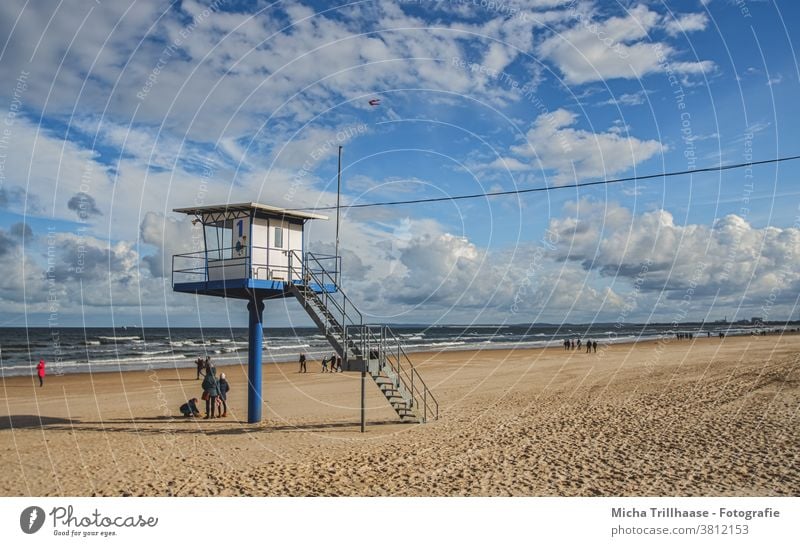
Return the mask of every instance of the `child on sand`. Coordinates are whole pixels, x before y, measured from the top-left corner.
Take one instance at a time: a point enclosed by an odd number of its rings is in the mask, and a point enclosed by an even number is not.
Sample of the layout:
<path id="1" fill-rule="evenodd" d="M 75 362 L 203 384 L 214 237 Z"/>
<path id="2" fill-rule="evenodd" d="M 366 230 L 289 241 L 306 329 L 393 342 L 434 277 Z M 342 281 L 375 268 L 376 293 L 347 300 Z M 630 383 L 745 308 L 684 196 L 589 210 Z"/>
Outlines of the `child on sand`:
<path id="1" fill-rule="evenodd" d="M 37 374 L 39 379 L 40 387 L 43 387 L 44 378 L 46 374 L 45 367 L 45 362 L 42 358 L 42 360 L 40 360 L 36 368 L 37 368 Z"/>
<path id="2" fill-rule="evenodd" d="M 199 417 L 200 413 L 197 407 L 198 398 L 192 398 L 182 405 L 179 409 L 183 416 L 188 418 L 192 416 Z"/>

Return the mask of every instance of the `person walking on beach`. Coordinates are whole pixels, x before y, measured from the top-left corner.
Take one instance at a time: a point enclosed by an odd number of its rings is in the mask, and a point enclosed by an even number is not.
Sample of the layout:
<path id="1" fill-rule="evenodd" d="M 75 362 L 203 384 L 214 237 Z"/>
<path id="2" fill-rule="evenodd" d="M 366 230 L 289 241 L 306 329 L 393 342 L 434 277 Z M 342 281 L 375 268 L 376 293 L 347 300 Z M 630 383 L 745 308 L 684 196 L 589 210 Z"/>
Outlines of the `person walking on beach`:
<path id="1" fill-rule="evenodd" d="M 328 357 L 323 357 L 323 358 L 321 362 L 321 373 L 326 373 L 328 370 Z"/>
<path id="2" fill-rule="evenodd" d="M 571 349 L 574 350 L 575 348 L 575 341 L 573 340 L 570 341 Z"/>
<path id="3" fill-rule="evenodd" d="M 230 388 L 229 384 L 226 378 L 226 374 L 221 372 L 218 382 L 218 398 L 219 402 L 218 407 L 218 417 L 227 417 L 227 393 L 229 392 Z"/>
<path id="4" fill-rule="evenodd" d="M 200 379 L 204 369 L 205 369 L 206 363 L 206 362 L 202 357 L 198 357 L 195 361 L 196 367 L 196 380 Z"/>
<path id="5" fill-rule="evenodd" d="M 590 353 L 592 348 L 592 340 L 588 340 L 586 344 L 586 353 Z"/>
<path id="6" fill-rule="evenodd" d="M 40 387 L 43 387 L 45 375 L 46 375 L 45 366 L 45 362 L 42 358 L 38 364 L 36 368 L 37 370 L 37 374 L 39 379 Z"/>
<path id="7" fill-rule="evenodd" d="M 582 341 L 579 338 L 577 341 L 577 350 L 580 350 L 581 348 Z"/>
<path id="8" fill-rule="evenodd" d="M 570 347 L 570 343 L 568 339 L 565 339 L 563 344 L 565 352 L 566 351 L 568 351 Z"/>
<path id="9" fill-rule="evenodd" d="M 206 374 L 202 384 L 204 390 L 203 397 L 206 403 L 206 412 L 204 419 L 214 418 L 214 411 L 216 404 L 216 399 L 218 395 L 218 383 L 215 374 L 215 369 L 209 364 L 206 368 L 205 372 Z"/>
<path id="10" fill-rule="evenodd" d="M 598 352 L 597 351 L 597 345 L 598 345 L 596 340 L 592 342 L 593 350 L 594 353 Z"/>
<path id="11" fill-rule="evenodd" d="M 300 353 L 299 359 L 300 367 L 299 373 L 305 373 L 307 372 L 306 367 L 306 357 L 305 353 Z"/>

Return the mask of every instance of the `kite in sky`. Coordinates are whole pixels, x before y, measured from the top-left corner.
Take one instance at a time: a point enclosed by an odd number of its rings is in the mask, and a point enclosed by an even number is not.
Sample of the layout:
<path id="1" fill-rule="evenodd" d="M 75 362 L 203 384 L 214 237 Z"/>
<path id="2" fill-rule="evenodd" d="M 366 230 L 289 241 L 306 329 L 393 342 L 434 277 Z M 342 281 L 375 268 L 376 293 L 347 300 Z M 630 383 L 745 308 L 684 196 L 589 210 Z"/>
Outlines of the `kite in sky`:
<path id="1" fill-rule="evenodd" d="M 372 99 L 370 100 L 369 101 L 369 105 L 372 106 L 376 106 L 380 105 L 380 99 Z"/>

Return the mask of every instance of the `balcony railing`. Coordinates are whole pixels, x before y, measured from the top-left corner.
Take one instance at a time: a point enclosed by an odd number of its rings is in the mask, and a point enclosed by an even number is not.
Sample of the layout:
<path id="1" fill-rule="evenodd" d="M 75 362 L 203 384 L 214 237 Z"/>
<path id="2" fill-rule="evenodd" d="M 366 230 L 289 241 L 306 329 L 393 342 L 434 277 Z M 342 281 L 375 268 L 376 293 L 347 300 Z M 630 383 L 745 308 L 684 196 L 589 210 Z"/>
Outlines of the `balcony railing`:
<path id="1" fill-rule="evenodd" d="M 172 255 L 172 285 L 187 283 L 240 279 L 251 279 L 293 282 L 314 277 L 324 276 L 333 280 L 334 284 L 338 284 L 341 261 L 341 257 L 328 255 L 307 253 L 302 261 L 297 259 L 298 251 L 272 247 L 246 247 L 248 251 L 241 256 L 237 256 L 238 250 L 234 247 L 224 248 Z"/>

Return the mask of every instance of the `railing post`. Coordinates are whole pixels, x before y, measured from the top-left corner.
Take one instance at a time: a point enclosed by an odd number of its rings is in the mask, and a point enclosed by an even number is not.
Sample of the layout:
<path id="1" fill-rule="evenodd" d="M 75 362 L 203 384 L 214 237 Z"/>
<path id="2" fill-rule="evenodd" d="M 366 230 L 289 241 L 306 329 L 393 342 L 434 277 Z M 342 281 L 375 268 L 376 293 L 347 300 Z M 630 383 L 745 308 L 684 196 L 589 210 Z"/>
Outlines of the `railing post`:
<path id="1" fill-rule="evenodd" d="M 413 408 L 414 400 L 414 372 L 412 368 L 411 379 L 411 405 Z"/>
<path id="2" fill-rule="evenodd" d="M 427 423 L 427 415 L 428 411 L 427 402 L 427 388 L 423 390 L 424 411 L 423 414 L 423 423 Z"/>

